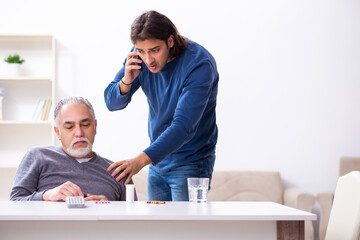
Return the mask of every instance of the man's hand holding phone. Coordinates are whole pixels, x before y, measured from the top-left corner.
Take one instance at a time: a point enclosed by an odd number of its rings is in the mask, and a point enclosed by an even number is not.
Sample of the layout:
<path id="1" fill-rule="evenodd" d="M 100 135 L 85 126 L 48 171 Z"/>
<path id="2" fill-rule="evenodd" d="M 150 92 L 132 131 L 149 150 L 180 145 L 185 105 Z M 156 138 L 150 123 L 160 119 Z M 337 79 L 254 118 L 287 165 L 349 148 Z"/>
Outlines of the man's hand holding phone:
<path id="1" fill-rule="evenodd" d="M 125 74 L 124 76 L 119 83 L 121 94 L 126 94 L 130 89 L 132 84 L 136 77 L 140 74 L 142 66 L 141 65 L 142 61 L 137 52 L 133 52 L 129 53 L 128 56 L 125 66 Z"/>
<path id="2" fill-rule="evenodd" d="M 142 60 L 138 54 L 136 57 L 135 55 L 135 58 L 141 61 L 141 62 L 136 63 L 138 64 L 137 65 L 141 67 L 137 70 L 142 71 L 142 63 L 141 65 L 142 62 Z"/>

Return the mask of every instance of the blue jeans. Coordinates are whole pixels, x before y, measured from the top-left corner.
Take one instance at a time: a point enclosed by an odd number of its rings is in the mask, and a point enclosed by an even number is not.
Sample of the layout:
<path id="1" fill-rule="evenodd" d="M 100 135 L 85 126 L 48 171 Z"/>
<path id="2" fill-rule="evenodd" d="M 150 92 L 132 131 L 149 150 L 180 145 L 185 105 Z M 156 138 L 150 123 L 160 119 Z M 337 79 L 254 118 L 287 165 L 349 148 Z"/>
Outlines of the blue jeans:
<path id="1" fill-rule="evenodd" d="M 187 178 L 192 177 L 206 177 L 211 179 L 215 158 L 210 159 L 205 159 L 194 162 L 191 162 L 183 166 L 178 167 L 164 174 L 160 174 L 155 168 L 154 166 L 150 165 L 149 169 L 148 182 L 148 201 L 187 201 L 189 200 L 187 184 Z"/>

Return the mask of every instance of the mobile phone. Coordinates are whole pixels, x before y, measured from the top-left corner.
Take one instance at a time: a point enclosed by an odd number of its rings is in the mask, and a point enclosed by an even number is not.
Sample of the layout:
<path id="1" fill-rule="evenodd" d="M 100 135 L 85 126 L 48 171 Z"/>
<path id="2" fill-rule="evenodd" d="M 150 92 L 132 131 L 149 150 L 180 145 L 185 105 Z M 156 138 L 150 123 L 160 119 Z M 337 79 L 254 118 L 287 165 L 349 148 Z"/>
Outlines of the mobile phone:
<path id="1" fill-rule="evenodd" d="M 138 66 L 141 66 L 141 69 L 140 67 L 139 71 L 143 71 L 142 70 L 142 64 L 141 63 L 137 63 Z M 137 55 L 134 57 L 140 60 L 143 60 L 140 58 L 141 57 Z"/>

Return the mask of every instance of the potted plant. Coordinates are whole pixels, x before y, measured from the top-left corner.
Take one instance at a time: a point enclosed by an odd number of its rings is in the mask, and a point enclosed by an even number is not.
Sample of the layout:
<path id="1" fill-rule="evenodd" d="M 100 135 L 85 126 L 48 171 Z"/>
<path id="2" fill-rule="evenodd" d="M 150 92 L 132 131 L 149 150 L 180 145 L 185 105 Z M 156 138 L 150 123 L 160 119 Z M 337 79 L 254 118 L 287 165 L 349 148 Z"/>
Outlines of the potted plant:
<path id="1" fill-rule="evenodd" d="M 25 60 L 21 58 L 19 54 L 10 55 L 6 58 L 3 60 L 8 63 L 8 70 L 10 75 L 19 75 L 20 67 L 20 66 Z"/>

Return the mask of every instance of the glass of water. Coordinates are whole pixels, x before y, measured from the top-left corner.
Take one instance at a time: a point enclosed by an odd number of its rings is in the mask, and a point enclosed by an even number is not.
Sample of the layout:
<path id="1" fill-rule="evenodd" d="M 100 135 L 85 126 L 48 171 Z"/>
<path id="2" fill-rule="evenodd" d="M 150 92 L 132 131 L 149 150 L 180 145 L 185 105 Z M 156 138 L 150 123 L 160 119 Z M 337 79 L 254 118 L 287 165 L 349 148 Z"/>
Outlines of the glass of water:
<path id="1" fill-rule="evenodd" d="M 209 185 L 209 178 L 189 178 L 187 179 L 188 185 L 189 201 L 192 203 L 206 203 L 207 201 L 207 197 Z"/>

